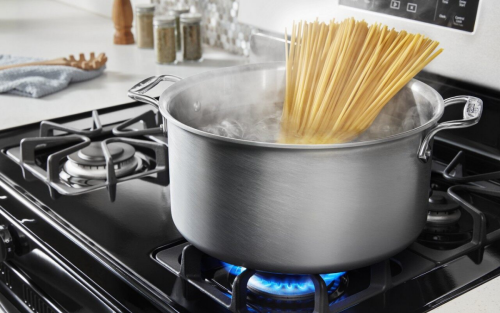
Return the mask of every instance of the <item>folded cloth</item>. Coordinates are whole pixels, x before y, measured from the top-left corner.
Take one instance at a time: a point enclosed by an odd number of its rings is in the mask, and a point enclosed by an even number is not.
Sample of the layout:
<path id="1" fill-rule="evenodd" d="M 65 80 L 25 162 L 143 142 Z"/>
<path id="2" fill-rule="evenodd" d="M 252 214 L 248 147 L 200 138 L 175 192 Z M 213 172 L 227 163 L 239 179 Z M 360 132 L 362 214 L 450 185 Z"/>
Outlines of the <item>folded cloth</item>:
<path id="1" fill-rule="evenodd" d="M 101 75 L 106 66 L 96 70 L 88 71 L 68 66 L 51 66 L 30 66 L 0 70 L 0 93 L 12 94 L 29 97 L 38 98 L 62 90 L 71 82 L 79 82 L 91 79 Z M 35 62 L 44 60 L 37 58 L 19 57 L 7 55 L 0 55 L 0 66 L 21 63 Z"/>

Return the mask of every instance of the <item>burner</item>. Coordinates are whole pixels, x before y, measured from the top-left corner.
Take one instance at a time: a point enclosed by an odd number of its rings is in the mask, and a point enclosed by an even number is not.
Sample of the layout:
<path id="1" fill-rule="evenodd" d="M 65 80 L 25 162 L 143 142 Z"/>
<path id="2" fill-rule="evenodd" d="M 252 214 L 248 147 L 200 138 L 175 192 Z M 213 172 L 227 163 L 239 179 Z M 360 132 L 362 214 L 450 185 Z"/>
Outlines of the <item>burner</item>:
<path id="1" fill-rule="evenodd" d="M 104 162 L 105 158 L 101 147 L 101 143 L 97 142 L 91 144 L 87 147 L 78 151 L 75 159 L 75 153 L 68 156 L 70 159 L 79 164 L 79 158 L 91 162 Z M 108 148 L 110 153 L 113 158 L 118 160 L 119 158 L 124 159 L 128 159 L 134 154 L 135 150 L 132 146 L 122 143 L 111 143 Z M 124 154 L 125 149 L 127 149 L 127 153 Z"/>
<path id="2" fill-rule="evenodd" d="M 429 199 L 429 211 L 440 212 L 447 211 L 451 211 L 455 210 L 459 208 L 459 204 L 455 202 L 447 192 L 439 191 L 434 191 L 433 190 L 432 195 Z"/>
<path id="3" fill-rule="evenodd" d="M 106 161 L 101 146 L 101 142 L 92 142 L 90 145 L 72 154 L 68 155 L 68 160 L 64 165 L 64 169 L 60 175 L 63 180 L 68 181 L 68 177 L 95 180 L 106 180 Z M 119 142 L 107 144 L 115 165 L 116 177 L 122 177 L 134 172 L 138 169 L 142 168 L 142 159 L 136 155 L 136 151 L 134 147 L 126 143 Z"/>
<path id="4" fill-rule="evenodd" d="M 427 223 L 432 224 L 451 224 L 456 222 L 460 219 L 461 215 L 461 211 L 457 208 L 457 209 L 450 211 L 439 212 L 431 211 L 428 212 L 427 221 Z"/>
<path id="5" fill-rule="evenodd" d="M 304 299 L 313 297 L 315 289 L 311 278 L 307 275 L 289 275 L 283 274 L 257 273 L 249 280 L 248 289 L 254 293 L 268 298 L 279 299 Z M 320 275 L 326 283 L 327 289 L 338 288 L 341 282 L 341 278 L 346 272 L 325 274 Z"/>
<path id="6" fill-rule="evenodd" d="M 258 272 L 252 276 L 248 282 L 248 288 L 253 294 L 267 299 L 282 300 L 303 300 L 310 299 L 314 296 L 315 290 L 314 285 L 309 275 L 298 275 Z M 339 297 L 343 292 L 347 284 L 347 278 L 344 271 L 339 273 L 321 274 L 322 277 L 327 287 L 329 295 L 335 298 Z M 246 268 L 224 263 L 226 269 L 230 274 L 235 276 L 241 274 Z"/>
<path id="7" fill-rule="evenodd" d="M 457 223 L 453 223 L 448 225 L 440 225 L 430 226 L 426 227 L 422 233 L 419 237 L 418 242 L 426 246 L 439 250 L 444 250 L 453 249 L 464 244 L 471 241 L 472 237 L 472 229 L 464 229 Z"/>
<path id="8" fill-rule="evenodd" d="M 461 212 L 458 205 L 446 192 L 438 191 L 433 191 L 432 195 L 429 199 L 429 210 L 427 220 L 427 224 L 439 225 L 456 223 L 461 217 Z"/>
<path id="9" fill-rule="evenodd" d="M 425 228 L 418 238 L 418 242 L 433 249 L 442 250 L 448 250 L 453 249 L 469 242 L 472 238 L 472 223 L 471 217 L 468 213 L 463 214 L 458 203 L 455 202 L 447 192 L 439 191 L 433 191 L 432 195 L 429 199 L 429 210 L 427 218 L 427 223 Z"/>

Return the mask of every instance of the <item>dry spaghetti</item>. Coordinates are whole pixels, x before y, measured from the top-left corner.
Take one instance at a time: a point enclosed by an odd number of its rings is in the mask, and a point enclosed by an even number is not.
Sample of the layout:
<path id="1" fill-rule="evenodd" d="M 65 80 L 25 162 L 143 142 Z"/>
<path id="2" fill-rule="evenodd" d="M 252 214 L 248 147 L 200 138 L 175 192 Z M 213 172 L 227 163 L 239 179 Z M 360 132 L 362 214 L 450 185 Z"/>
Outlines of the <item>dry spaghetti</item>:
<path id="1" fill-rule="evenodd" d="M 302 22 L 293 25 L 290 45 L 286 44 L 286 87 L 281 126 L 280 142 L 306 144 L 316 144 L 339 143 L 350 141 L 368 128 L 388 101 L 421 70 L 438 55 L 442 52 L 442 49 L 435 51 L 439 43 L 419 34 L 411 34 L 404 31 L 398 32 L 380 24 L 369 25 L 364 21 L 356 21 L 352 17 L 340 23 L 333 21 L 327 24 L 316 21 L 312 23 Z"/>

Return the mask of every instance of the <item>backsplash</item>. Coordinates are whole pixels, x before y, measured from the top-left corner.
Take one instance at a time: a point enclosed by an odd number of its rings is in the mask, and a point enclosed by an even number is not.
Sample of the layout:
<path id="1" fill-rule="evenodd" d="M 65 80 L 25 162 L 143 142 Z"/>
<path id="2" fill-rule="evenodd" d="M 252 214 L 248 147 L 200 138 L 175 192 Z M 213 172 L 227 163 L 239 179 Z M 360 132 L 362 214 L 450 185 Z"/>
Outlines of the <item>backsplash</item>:
<path id="1" fill-rule="evenodd" d="M 193 12 L 195 10 L 203 14 L 202 27 L 204 42 L 209 45 L 222 48 L 230 52 L 247 56 L 249 55 L 249 43 L 251 34 L 257 30 L 250 26 L 238 23 L 237 19 L 239 7 L 239 0 L 192 0 L 180 1 L 169 0 L 161 2 L 160 11 L 165 13 L 171 7 L 181 3 L 188 4 Z"/>

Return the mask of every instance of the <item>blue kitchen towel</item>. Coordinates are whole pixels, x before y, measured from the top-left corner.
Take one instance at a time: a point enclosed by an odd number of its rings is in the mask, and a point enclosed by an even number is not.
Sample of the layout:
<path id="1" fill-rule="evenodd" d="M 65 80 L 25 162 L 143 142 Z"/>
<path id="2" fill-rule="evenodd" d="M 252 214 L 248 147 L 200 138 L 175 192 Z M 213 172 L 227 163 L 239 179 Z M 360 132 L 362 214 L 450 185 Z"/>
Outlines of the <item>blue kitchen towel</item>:
<path id="1" fill-rule="evenodd" d="M 0 93 L 12 94 L 29 97 L 38 98 L 62 90 L 71 82 L 79 82 L 91 79 L 101 75 L 105 68 L 105 66 L 97 70 L 87 71 L 68 66 L 29 66 L 25 67 L 15 68 L 10 69 L 0 70 Z M 43 59 L 5 55 L 0 55 L 0 66 L 21 63 L 26 63 L 30 62 L 43 61 Z"/>

